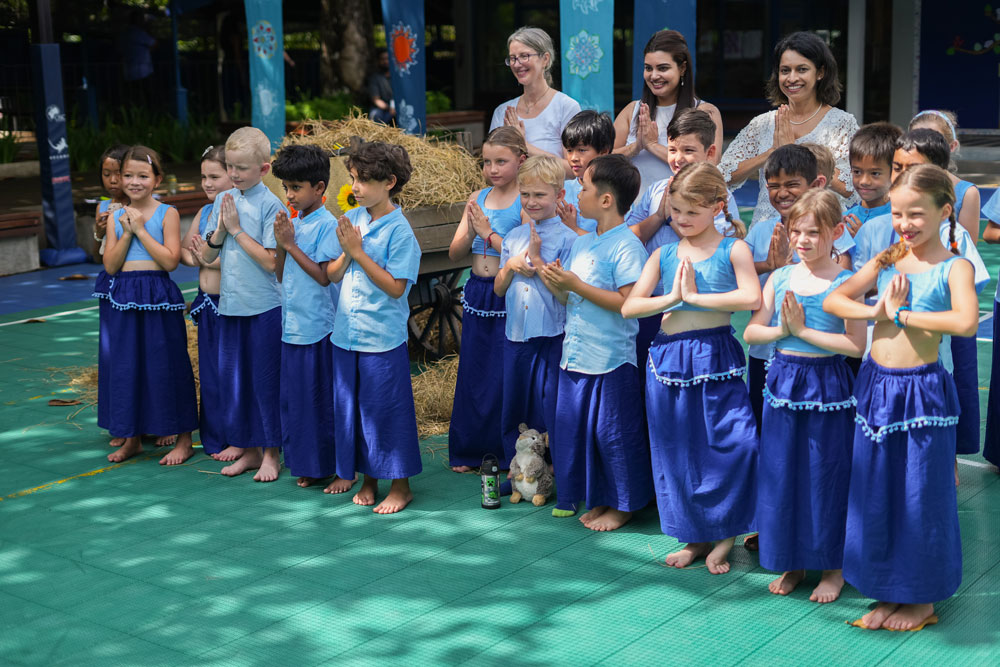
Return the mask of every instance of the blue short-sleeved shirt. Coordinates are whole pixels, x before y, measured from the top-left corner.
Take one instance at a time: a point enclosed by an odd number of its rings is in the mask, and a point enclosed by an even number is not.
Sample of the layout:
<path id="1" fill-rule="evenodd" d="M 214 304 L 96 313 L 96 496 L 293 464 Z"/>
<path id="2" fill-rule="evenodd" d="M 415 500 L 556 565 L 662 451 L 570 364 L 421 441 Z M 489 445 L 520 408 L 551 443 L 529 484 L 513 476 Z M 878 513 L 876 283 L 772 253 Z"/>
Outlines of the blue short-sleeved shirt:
<path id="1" fill-rule="evenodd" d="M 624 319 L 620 312 L 610 312 L 571 291 L 568 295 L 564 344 L 560 366 L 564 369 L 592 375 L 607 373 L 626 363 L 636 364 L 635 338 L 638 332 L 638 319 Z M 579 237 L 574 243 L 566 267 L 586 283 L 605 290 L 616 291 L 637 281 L 648 257 L 642 244 L 625 224 L 621 224 L 599 235 L 595 231 Z"/>
<path id="2" fill-rule="evenodd" d="M 341 282 L 333 332 L 331 339 L 336 346 L 346 350 L 365 352 L 384 352 L 393 349 L 406 342 L 408 334 L 407 321 L 410 312 L 407 297 L 418 276 L 421 252 L 409 222 L 398 207 L 373 222 L 366 208 L 358 207 L 347 212 L 346 217 L 361 231 L 363 251 L 379 266 L 383 268 L 395 279 L 405 279 L 408 283 L 402 295 L 394 299 L 376 285 L 356 261 L 351 262 Z M 331 255 L 336 249 L 325 245 L 320 251 Z"/>
<path id="3" fill-rule="evenodd" d="M 630 209 L 625 218 L 626 224 L 630 226 L 641 222 L 657 211 L 667 190 L 670 178 L 666 178 L 655 182 L 646 189 Z M 649 254 L 666 244 L 679 242 L 680 238 L 669 224 L 665 222 L 644 245 Z M 726 237 L 732 234 L 732 228 L 725 216 L 725 212 L 721 212 L 714 220 L 715 228 Z M 738 205 L 730 192 L 727 203 L 727 209 L 731 216 L 738 219 L 739 215 Z"/>
<path id="4" fill-rule="evenodd" d="M 861 204 L 857 204 L 851 207 L 845 212 L 844 216 L 853 215 L 863 224 L 854 237 L 855 245 L 848 253 L 852 260 L 852 268 L 856 271 L 859 265 L 856 261 L 856 254 L 858 253 L 860 245 L 859 238 L 861 235 L 861 229 L 871 220 L 878 217 L 891 214 L 891 205 L 888 201 L 885 205 L 869 208 L 865 207 Z"/>
<path id="5" fill-rule="evenodd" d="M 308 346 L 321 340 L 333 332 L 339 285 L 322 286 L 306 273 L 291 254 L 286 254 L 281 285 L 283 299 L 282 318 L 282 342 Z M 337 220 L 323 205 L 303 218 L 292 219 L 295 229 L 295 243 L 306 256 L 319 264 L 340 256 L 341 250 L 336 236 Z"/>
<path id="6" fill-rule="evenodd" d="M 506 293 L 505 298 L 507 316 L 505 328 L 506 337 L 513 342 L 523 342 L 536 337 L 547 337 L 560 335 L 564 332 L 566 308 L 545 286 L 539 276 L 525 277 L 515 273 Z M 560 218 L 554 217 L 534 224 L 541 239 L 541 257 L 547 264 L 558 259 L 566 267 L 570 251 L 578 235 L 563 224 Z M 511 257 L 527 251 L 530 238 L 530 225 L 522 225 L 511 230 L 503 241 L 501 252 L 501 267 Z"/>
<path id="7" fill-rule="evenodd" d="M 226 236 L 220 254 L 221 281 L 219 310 L 220 314 L 230 316 L 251 316 L 265 312 L 281 305 L 281 296 L 274 273 L 263 269 L 238 243 L 231 234 Z M 287 211 L 279 199 L 262 182 L 244 191 L 234 188 L 216 196 L 211 215 L 215 222 L 214 231 L 220 223 L 219 215 L 225 194 L 232 194 L 239 217 L 241 230 L 265 248 L 273 250 L 276 246 L 273 230 L 274 219 L 279 211 Z"/>
<path id="8" fill-rule="evenodd" d="M 566 179 L 564 186 L 565 190 L 564 200 L 568 203 L 573 205 L 577 211 L 577 226 L 582 230 L 589 232 L 594 232 L 597 228 L 597 220 L 583 217 L 580 213 L 578 200 L 582 185 L 578 178 Z"/>

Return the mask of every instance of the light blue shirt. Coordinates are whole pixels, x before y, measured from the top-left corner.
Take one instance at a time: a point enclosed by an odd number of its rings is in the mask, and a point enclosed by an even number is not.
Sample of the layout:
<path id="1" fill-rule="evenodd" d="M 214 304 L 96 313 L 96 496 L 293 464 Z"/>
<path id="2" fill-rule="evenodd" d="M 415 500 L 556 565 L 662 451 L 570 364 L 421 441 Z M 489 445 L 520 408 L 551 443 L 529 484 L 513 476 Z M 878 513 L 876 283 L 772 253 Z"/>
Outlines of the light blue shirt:
<path id="1" fill-rule="evenodd" d="M 560 335 L 565 331 L 566 308 L 544 285 L 539 276 L 526 277 L 515 273 L 506 293 L 505 298 L 507 316 L 505 330 L 507 339 L 516 342 L 523 342 L 536 337 L 548 337 Z M 535 227 L 541 239 L 541 256 L 545 264 L 559 259 L 566 267 L 573 244 L 579 235 L 564 225 L 558 216 L 535 223 Z M 500 258 L 502 267 L 511 257 L 527 251 L 530 239 L 530 225 L 522 225 L 511 230 L 503 241 Z"/>
<path id="2" fill-rule="evenodd" d="M 377 286 L 356 261 L 351 261 L 341 282 L 333 333 L 330 340 L 338 347 L 347 350 L 372 353 L 389 351 L 406 342 L 408 336 L 407 321 L 409 316 L 408 293 L 418 277 L 421 251 L 408 221 L 399 207 L 374 221 L 364 206 L 347 211 L 346 216 L 362 233 L 362 249 L 378 266 L 386 270 L 393 278 L 406 280 L 408 284 L 399 298 L 393 298 Z M 326 246 L 319 251 L 332 257 L 337 248 Z"/>
<path id="3" fill-rule="evenodd" d="M 868 208 L 858 204 L 851 207 L 845 212 L 844 216 L 853 215 L 863 224 L 854 237 L 855 247 L 850 250 L 849 254 L 852 260 L 852 267 L 855 271 L 860 267 L 855 259 L 860 247 L 859 237 L 864 226 L 868 221 L 881 216 L 891 214 L 891 205 L 888 201 L 886 204 L 876 207 Z M 845 233 L 848 233 L 845 228 Z"/>
<path id="4" fill-rule="evenodd" d="M 289 344 L 308 345 L 318 342 L 333 332 L 339 285 L 322 286 L 306 273 L 291 254 L 286 254 L 282 279 L 280 283 L 283 298 L 282 311 L 282 341 Z M 342 252 L 336 234 L 337 220 L 323 205 L 303 218 L 294 218 L 295 243 L 304 254 L 315 262 L 320 263 L 339 257 Z"/>
<path id="5" fill-rule="evenodd" d="M 770 248 L 771 237 L 777 223 L 781 220 L 779 215 L 770 219 L 759 221 L 752 225 L 745 239 L 752 252 L 754 262 L 761 262 L 766 261 Z M 834 241 L 834 249 L 841 255 L 848 253 L 854 248 L 857 241 L 845 230 L 841 237 Z M 769 359 L 772 355 L 775 346 L 771 343 L 762 345 L 748 345 L 748 355 L 758 359 Z M 771 272 L 758 275 L 761 287 L 763 288 Z M 793 250 L 792 257 L 793 264 L 800 261 L 797 255 Z"/>
<path id="6" fill-rule="evenodd" d="M 258 264 L 239 244 L 238 240 L 228 233 L 220 251 L 221 279 L 219 313 L 228 316 L 253 316 L 281 306 L 281 298 L 275 275 Z M 220 223 L 221 205 L 226 194 L 232 194 L 239 217 L 240 226 L 243 232 L 267 249 L 276 248 L 273 230 L 274 219 L 279 211 L 287 211 L 278 198 L 261 182 L 244 191 L 234 188 L 217 196 L 213 204 L 212 216 L 216 223 L 215 230 Z"/>
<path id="7" fill-rule="evenodd" d="M 580 213 L 578 200 L 582 184 L 577 178 L 566 179 L 564 184 L 565 192 L 564 198 L 566 202 L 573 205 L 577 211 L 577 226 L 582 230 L 589 232 L 594 232 L 597 228 L 597 220 L 583 217 Z"/>
<path id="8" fill-rule="evenodd" d="M 560 368 L 592 375 L 608 373 L 626 363 L 636 365 L 635 339 L 638 332 L 638 319 L 624 319 L 620 312 L 611 312 L 585 299 L 572 291 L 568 295 L 564 343 Z M 642 244 L 625 224 L 621 224 L 599 235 L 595 231 L 579 237 L 574 243 L 566 267 L 586 283 L 607 291 L 616 291 L 637 281 L 648 257 Z"/>
<path id="9" fill-rule="evenodd" d="M 634 203 L 625 217 L 626 225 L 630 226 L 641 222 L 657 211 L 667 190 L 670 178 L 665 178 L 655 182 L 644 191 L 639 199 Z M 669 243 L 679 242 L 680 238 L 669 224 L 665 222 L 644 245 L 647 253 L 651 254 L 655 250 Z M 732 227 L 727 220 L 724 211 L 714 218 L 714 224 L 717 230 L 726 237 L 733 234 Z M 733 218 L 739 218 L 739 209 L 734 197 L 729 193 L 727 204 L 727 210 Z"/>

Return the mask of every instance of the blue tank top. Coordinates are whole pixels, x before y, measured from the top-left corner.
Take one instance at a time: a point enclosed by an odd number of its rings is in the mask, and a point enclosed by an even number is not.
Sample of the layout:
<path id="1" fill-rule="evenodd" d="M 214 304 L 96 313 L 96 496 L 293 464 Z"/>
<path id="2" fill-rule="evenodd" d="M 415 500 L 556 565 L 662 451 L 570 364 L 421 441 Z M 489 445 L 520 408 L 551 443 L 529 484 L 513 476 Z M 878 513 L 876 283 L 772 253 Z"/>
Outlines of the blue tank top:
<path id="1" fill-rule="evenodd" d="M 145 224 L 146 231 L 159 243 L 163 244 L 163 222 L 165 214 L 172 206 L 160 203 L 152 216 Z M 126 256 L 124 261 L 149 260 L 155 261 L 140 241 L 133 236 Z M 120 239 L 124 231 L 119 218 L 125 209 L 118 209 L 114 215 L 116 237 Z"/>
<path id="2" fill-rule="evenodd" d="M 731 250 L 737 239 L 733 237 L 723 237 L 713 254 L 706 259 L 693 263 L 696 285 L 699 293 L 725 293 L 735 290 L 738 286 L 731 258 Z M 672 243 L 661 247 L 660 267 L 662 287 L 666 295 L 672 290 L 676 273 L 680 265 L 680 261 L 677 257 L 677 250 L 679 243 Z M 708 309 L 693 306 L 683 302 L 668 309 L 671 311 L 680 310 L 708 312 Z"/>
<path id="3" fill-rule="evenodd" d="M 922 273 L 906 274 L 910 284 L 908 302 L 913 312 L 939 312 L 951 310 L 951 296 L 948 281 L 951 269 L 955 260 L 965 259 L 957 256 L 952 256 Z M 877 280 L 877 285 L 879 296 L 883 294 L 894 276 L 900 273 L 894 265 L 879 272 Z"/>
<path id="4" fill-rule="evenodd" d="M 955 184 L 954 189 L 956 199 L 955 208 L 955 216 L 957 218 L 961 210 L 964 198 L 969 188 L 973 186 L 972 182 L 961 180 Z"/>
<path id="5" fill-rule="evenodd" d="M 204 238 L 208 230 L 208 225 L 213 208 L 213 204 L 210 203 L 202 208 L 199 215 L 198 230 L 199 235 Z"/>
<path id="6" fill-rule="evenodd" d="M 485 201 L 488 194 L 494 188 L 488 187 L 482 190 L 477 198 L 477 203 L 490 221 L 491 229 L 503 238 L 514 228 L 521 224 L 521 206 L 520 197 L 516 198 L 512 205 L 504 209 L 491 209 L 486 207 Z M 488 256 L 499 257 L 500 253 L 492 247 L 486 247 L 484 239 L 477 235 L 472 241 L 471 252 L 475 254 L 484 254 Z"/>
<path id="7" fill-rule="evenodd" d="M 812 329 L 829 333 L 842 334 L 846 331 L 843 319 L 825 312 L 822 307 L 824 299 L 852 275 L 851 271 L 845 269 L 836 276 L 825 291 L 812 295 L 804 296 L 793 293 L 803 308 L 806 326 Z M 774 311 L 771 321 L 771 326 L 779 326 L 781 322 L 781 305 L 789 288 L 791 272 L 795 264 L 782 267 L 774 271 L 771 278 L 774 291 Z M 814 345 L 792 335 L 776 340 L 776 349 L 791 351 L 830 355 L 830 351 Z"/>

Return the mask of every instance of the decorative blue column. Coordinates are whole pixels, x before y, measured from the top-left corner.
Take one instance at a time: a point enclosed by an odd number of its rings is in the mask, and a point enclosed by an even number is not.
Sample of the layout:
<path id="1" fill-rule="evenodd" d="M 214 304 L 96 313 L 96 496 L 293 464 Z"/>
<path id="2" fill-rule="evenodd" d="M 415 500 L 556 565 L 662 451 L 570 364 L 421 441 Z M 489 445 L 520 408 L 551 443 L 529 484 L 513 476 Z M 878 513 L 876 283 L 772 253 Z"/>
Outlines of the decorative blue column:
<path id="1" fill-rule="evenodd" d="M 633 50 L 633 99 L 639 99 L 644 85 L 643 72 L 644 47 L 654 33 L 663 29 L 677 30 L 685 37 L 691 54 L 693 66 L 697 47 L 697 0 L 635 0 L 634 11 Z"/>
<path id="2" fill-rule="evenodd" d="M 426 130 L 426 58 L 424 4 L 423 0 L 381 0 L 386 37 L 397 125 L 410 134 L 423 134 Z"/>
<path id="3" fill-rule="evenodd" d="M 613 47 L 614 0 L 560 0 L 560 22 L 561 74 L 562 92 L 577 100 L 582 108 L 614 113 L 613 66 Z"/>
<path id="4" fill-rule="evenodd" d="M 268 137 L 275 148 L 280 144 L 285 134 L 285 101 L 282 0 L 245 0 L 248 34 L 252 112 L 252 125 L 262 130 Z"/>

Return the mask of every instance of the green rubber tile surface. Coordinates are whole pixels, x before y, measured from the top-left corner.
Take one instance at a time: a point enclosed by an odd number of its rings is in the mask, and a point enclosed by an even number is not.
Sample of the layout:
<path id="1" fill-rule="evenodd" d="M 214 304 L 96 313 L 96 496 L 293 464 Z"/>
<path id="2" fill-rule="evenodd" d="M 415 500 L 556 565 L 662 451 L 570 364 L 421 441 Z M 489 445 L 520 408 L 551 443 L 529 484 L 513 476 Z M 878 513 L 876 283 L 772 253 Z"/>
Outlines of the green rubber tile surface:
<path id="1" fill-rule="evenodd" d="M 301 490 L 287 474 L 272 485 L 218 475 L 221 465 L 200 453 L 177 468 L 160 467 L 154 447 L 124 464 L 107 463 L 107 435 L 96 428 L 94 410 L 47 406 L 49 398 L 73 396 L 60 369 L 95 364 L 97 313 L 91 301 L 7 315 L 0 323 L 35 317 L 45 322 L 0 326 L 0 443 L 5 456 L 0 471 L 0 664 L 7 665 L 547 665 L 663 665 L 677 659 L 695 665 L 910 664 L 999 664 L 1000 655 L 1000 476 L 977 455 L 963 458 L 958 496 L 964 551 L 962 588 L 939 606 L 941 624 L 919 633 L 867 632 L 846 626 L 873 604 L 848 586 L 839 602 L 821 606 L 808 601 L 815 573 L 787 598 L 768 594 L 767 583 L 776 576 L 759 567 L 756 556 L 736 546 L 729 575 L 711 576 L 703 566 L 681 571 L 662 566 L 663 557 L 679 545 L 661 533 L 655 507 L 640 512 L 620 531 L 599 534 L 586 530 L 575 518 L 553 519 L 549 507 L 504 504 L 498 512 L 479 508 L 477 476 L 450 473 L 440 450 L 447 440 L 439 436 L 424 441 L 424 472 L 412 480 L 416 500 L 401 514 L 382 517 L 352 503 L 350 494 L 331 496 L 317 486 Z M 979 343 L 981 398 L 985 409 L 992 347 L 989 340 Z M 983 310 L 992 307 L 992 283 L 982 297 Z M 739 331 L 749 316 L 740 313 L 733 321 Z"/>

